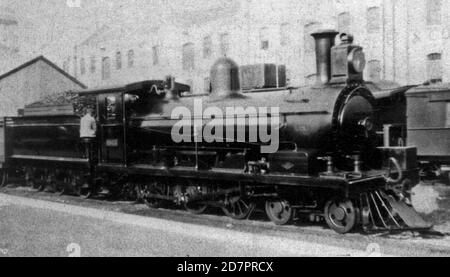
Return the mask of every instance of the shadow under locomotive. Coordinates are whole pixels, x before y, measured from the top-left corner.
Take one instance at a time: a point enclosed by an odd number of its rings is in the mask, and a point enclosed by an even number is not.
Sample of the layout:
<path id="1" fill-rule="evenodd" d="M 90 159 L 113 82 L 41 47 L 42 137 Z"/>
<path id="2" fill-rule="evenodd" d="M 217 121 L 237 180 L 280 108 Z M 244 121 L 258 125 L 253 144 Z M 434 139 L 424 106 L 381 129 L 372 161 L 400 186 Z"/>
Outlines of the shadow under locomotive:
<path id="1" fill-rule="evenodd" d="M 341 45 L 334 45 L 337 32 L 328 29 L 312 34 L 316 40 L 317 82 L 313 87 L 240 90 L 240 68 L 229 58 L 219 59 L 211 69 L 211 93 L 207 95 L 184 95 L 191 89 L 172 80 L 141 82 L 124 87 L 83 91 L 79 95 L 96 96 L 98 128 L 96 156 L 87 158 L 78 151 L 79 119 L 73 116 L 10 117 L 5 119 L 6 166 L 10 175 L 17 171 L 31 183 L 51 184 L 60 192 L 73 192 L 84 197 L 106 192 L 130 198 L 136 198 L 155 208 L 170 203 L 181 205 L 194 214 L 203 213 L 209 207 L 219 207 L 226 215 L 236 219 L 246 219 L 254 210 L 257 203 L 262 203 L 269 219 L 278 225 L 289 224 L 298 214 L 305 214 L 313 218 L 324 218 L 328 226 L 340 234 L 350 232 L 356 225 L 368 230 L 430 229 L 430 225 L 422 219 L 408 203 L 408 192 L 419 180 L 415 147 L 380 147 L 374 127 L 375 100 L 369 85 L 364 82 L 363 75 L 365 60 L 362 48 L 353 44 L 352 36 L 341 34 Z M 182 106 L 193 113 L 196 100 L 201 100 L 206 109 L 213 107 L 224 110 L 228 107 L 279 107 L 279 114 L 264 114 L 265 118 L 278 117 L 279 147 L 275 153 L 263 153 L 260 147 L 268 144 L 261 141 L 249 143 L 250 130 L 262 128 L 260 121 L 251 120 L 252 115 L 260 118 L 263 114 L 250 115 L 242 112 L 234 114 L 230 125 L 225 117 L 223 129 L 245 130 L 245 140 L 222 138 L 213 142 L 174 142 L 171 135 L 174 127 L 181 119 L 172 117 L 173 110 Z M 204 116 L 202 130 L 215 118 Z M 194 135 L 194 118 L 185 123 Z"/>

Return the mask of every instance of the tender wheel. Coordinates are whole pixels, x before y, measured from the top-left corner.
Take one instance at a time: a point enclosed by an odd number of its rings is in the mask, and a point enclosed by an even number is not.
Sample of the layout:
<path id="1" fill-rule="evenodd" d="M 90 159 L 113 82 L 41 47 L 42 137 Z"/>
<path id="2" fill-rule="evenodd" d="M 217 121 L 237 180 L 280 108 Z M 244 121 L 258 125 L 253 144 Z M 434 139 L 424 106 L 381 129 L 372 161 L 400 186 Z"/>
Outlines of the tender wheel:
<path id="1" fill-rule="evenodd" d="M 25 175 L 25 186 L 31 188 L 35 188 L 36 184 L 35 178 L 34 177 L 34 173 L 30 170 L 31 171 L 27 171 Z"/>
<path id="2" fill-rule="evenodd" d="M 8 181 L 8 174 L 7 170 L 3 170 L 2 173 L 2 177 L 1 175 L 2 179 L 0 185 L 0 187 L 5 187 L 7 185 Z"/>
<path id="3" fill-rule="evenodd" d="M 292 208 L 288 201 L 284 200 L 276 199 L 266 200 L 266 213 L 270 220 L 277 225 L 285 225 L 292 221 L 294 213 Z"/>
<path id="4" fill-rule="evenodd" d="M 163 207 L 163 201 L 159 199 L 151 198 L 143 198 L 142 200 L 149 208 L 154 209 L 158 209 L 162 207 Z"/>
<path id="5" fill-rule="evenodd" d="M 83 199 L 87 199 L 91 197 L 92 195 L 92 188 L 87 184 L 83 184 L 75 187 L 74 192 L 77 196 Z"/>
<path id="6" fill-rule="evenodd" d="M 52 185 L 52 189 L 54 193 L 61 195 L 65 194 L 66 190 L 66 184 L 59 181 L 55 181 L 50 185 Z"/>
<path id="7" fill-rule="evenodd" d="M 199 203 L 195 203 L 195 202 L 193 203 L 185 203 L 184 206 L 187 211 L 193 214 L 203 214 L 206 210 L 208 207 L 207 205 Z"/>
<path id="8" fill-rule="evenodd" d="M 66 194 L 66 188 L 65 184 L 57 184 L 55 188 L 55 193 L 56 193 L 62 196 L 62 195 Z"/>
<path id="9" fill-rule="evenodd" d="M 328 202 L 325 207 L 325 219 L 329 227 L 333 230 L 340 234 L 344 234 L 349 232 L 356 226 L 357 218 L 356 211 L 351 201 L 337 201 L 333 200 Z"/>
<path id="10" fill-rule="evenodd" d="M 45 190 L 47 187 L 47 183 L 44 181 L 40 181 L 42 182 L 38 182 L 35 187 L 35 189 L 39 191 L 40 192 L 46 191 Z"/>
<path id="11" fill-rule="evenodd" d="M 248 218 L 249 216 L 253 211 L 256 205 L 252 202 L 245 200 L 240 197 L 236 197 L 229 199 L 229 200 L 222 209 L 225 214 L 226 215 L 234 219 L 240 220 Z"/>

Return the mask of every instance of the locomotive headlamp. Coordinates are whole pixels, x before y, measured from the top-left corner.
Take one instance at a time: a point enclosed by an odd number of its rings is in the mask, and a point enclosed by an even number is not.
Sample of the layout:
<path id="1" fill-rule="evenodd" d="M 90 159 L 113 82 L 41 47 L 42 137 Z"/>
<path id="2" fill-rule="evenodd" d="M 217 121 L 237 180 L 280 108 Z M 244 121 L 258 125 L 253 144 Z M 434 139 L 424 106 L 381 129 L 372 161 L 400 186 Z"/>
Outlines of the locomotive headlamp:
<path id="1" fill-rule="evenodd" d="M 355 48 L 350 52 L 348 57 L 350 66 L 352 70 L 356 73 L 361 73 L 364 71 L 366 64 L 365 54 L 361 48 Z"/>
<path id="2" fill-rule="evenodd" d="M 336 46 L 332 47 L 331 52 L 331 66 L 332 72 L 331 76 L 332 78 L 330 82 L 332 84 L 345 83 L 359 83 L 364 81 L 363 74 L 366 65 L 366 61 L 364 52 L 362 47 L 353 44 L 353 37 L 346 35 L 341 35 L 341 44 Z"/>

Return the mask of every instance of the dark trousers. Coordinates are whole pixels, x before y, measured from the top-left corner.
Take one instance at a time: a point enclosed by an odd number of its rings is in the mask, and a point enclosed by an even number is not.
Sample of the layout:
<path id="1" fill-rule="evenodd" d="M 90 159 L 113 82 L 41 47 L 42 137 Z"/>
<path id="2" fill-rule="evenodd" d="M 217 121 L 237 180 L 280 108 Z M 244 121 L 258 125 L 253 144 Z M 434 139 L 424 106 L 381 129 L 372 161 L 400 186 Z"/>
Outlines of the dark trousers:
<path id="1" fill-rule="evenodd" d="M 81 142 L 84 148 L 83 158 L 84 158 L 88 159 L 92 161 L 95 157 L 94 148 L 95 138 L 81 138 Z"/>

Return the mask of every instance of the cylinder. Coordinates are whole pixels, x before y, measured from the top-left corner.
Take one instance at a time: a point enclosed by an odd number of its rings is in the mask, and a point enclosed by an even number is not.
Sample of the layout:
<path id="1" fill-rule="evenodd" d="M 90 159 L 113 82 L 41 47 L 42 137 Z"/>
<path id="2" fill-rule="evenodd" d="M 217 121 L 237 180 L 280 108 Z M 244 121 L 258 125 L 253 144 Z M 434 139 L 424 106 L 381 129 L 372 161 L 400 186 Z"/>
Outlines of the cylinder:
<path id="1" fill-rule="evenodd" d="M 331 48 L 334 46 L 335 38 L 338 32 L 334 30 L 322 30 L 311 34 L 315 40 L 316 50 L 317 82 L 318 84 L 323 85 L 328 84 L 331 79 Z"/>

